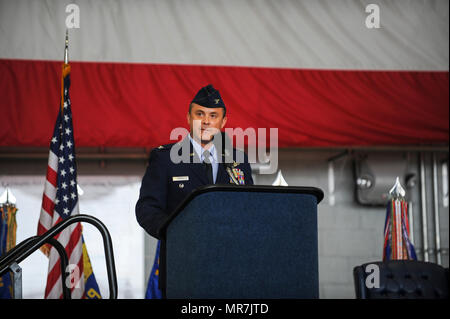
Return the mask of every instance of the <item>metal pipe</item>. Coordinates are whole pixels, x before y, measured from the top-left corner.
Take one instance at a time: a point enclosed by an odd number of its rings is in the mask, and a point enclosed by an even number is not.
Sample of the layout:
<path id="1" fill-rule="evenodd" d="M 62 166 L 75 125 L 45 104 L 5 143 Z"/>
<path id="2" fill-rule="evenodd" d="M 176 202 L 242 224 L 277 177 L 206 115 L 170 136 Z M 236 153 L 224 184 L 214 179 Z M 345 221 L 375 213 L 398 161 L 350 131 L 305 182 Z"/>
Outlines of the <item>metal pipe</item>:
<path id="1" fill-rule="evenodd" d="M 437 166 L 436 153 L 433 153 L 433 188 L 434 210 L 434 220 L 435 240 L 436 258 L 437 264 L 441 265 L 442 263 L 441 257 L 440 238 L 440 219 L 439 212 L 438 189 L 438 185 Z"/>
<path id="2" fill-rule="evenodd" d="M 92 216 L 79 214 L 68 218 L 57 224 L 41 236 L 39 236 L 34 240 L 28 239 L 24 245 L 18 244 L 22 247 L 16 249 L 13 253 L 9 252 L 4 256 L 0 258 L 0 275 L 9 268 L 9 264 L 13 257 L 13 261 L 19 263 L 30 255 L 50 239 L 70 225 L 77 222 L 87 222 L 95 226 L 100 232 L 102 236 L 106 261 L 106 265 L 109 285 L 110 293 L 109 299 L 117 299 L 117 281 L 112 244 L 112 240 L 108 230 L 100 220 Z"/>
<path id="3" fill-rule="evenodd" d="M 329 161 L 328 164 L 328 184 L 329 200 L 329 204 L 330 206 L 334 206 L 335 204 L 335 189 L 334 170 L 334 163 L 333 161 Z"/>
<path id="4" fill-rule="evenodd" d="M 22 270 L 20 266 L 16 263 L 12 263 L 9 268 L 11 271 L 12 278 L 13 284 L 13 299 L 21 299 L 23 298 L 22 293 Z"/>
<path id="5" fill-rule="evenodd" d="M 16 264 L 16 262 L 22 253 L 35 242 L 39 240 L 40 236 L 33 236 L 23 241 L 12 249 L 5 255 L 0 259 L 0 277 L 9 270 L 8 269 L 12 270 L 12 265 Z M 67 276 L 66 271 L 68 263 L 68 259 L 67 254 L 63 246 L 57 240 L 53 238 L 49 238 L 45 243 L 53 246 L 57 251 L 60 257 L 61 278 L 63 295 L 63 299 L 71 299 L 70 291 L 65 284 L 66 278 Z M 9 268 L 2 266 L 10 264 Z"/>
<path id="6" fill-rule="evenodd" d="M 409 228 L 410 231 L 409 236 L 410 240 L 413 245 L 414 245 L 414 220 L 413 209 L 413 205 L 412 201 L 409 201 L 408 204 L 408 210 Z"/>
<path id="7" fill-rule="evenodd" d="M 420 154 L 420 171 L 421 193 L 421 197 L 422 219 L 422 225 L 423 247 L 423 259 L 426 263 L 429 259 L 428 252 L 428 238 L 427 219 L 426 190 L 425 183 L 426 185 L 425 177 L 425 173 L 424 154 L 422 151 Z"/>
<path id="8" fill-rule="evenodd" d="M 442 162 L 441 166 L 442 178 L 442 204 L 444 208 L 448 207 L 449 203 L 449 191 L 448 172 L 448 165 L 447 161 Z"/>

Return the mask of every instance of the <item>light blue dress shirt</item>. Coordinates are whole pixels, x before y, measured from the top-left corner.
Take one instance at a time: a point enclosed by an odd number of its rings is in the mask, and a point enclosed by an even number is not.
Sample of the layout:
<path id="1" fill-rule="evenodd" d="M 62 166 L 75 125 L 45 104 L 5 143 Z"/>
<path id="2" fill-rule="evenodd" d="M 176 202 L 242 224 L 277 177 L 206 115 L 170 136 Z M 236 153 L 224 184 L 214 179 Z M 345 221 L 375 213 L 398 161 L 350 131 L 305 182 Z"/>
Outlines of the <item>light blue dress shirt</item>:
<path id="1" fill-rule="evenodd" d="M 207 150 L 211 153 L 209 157 L 212 167 L 214 184 L 216 181 L 218 169 L 218 165 L 217 154 L 216 149 L 214 144 Z M 205 149 L 196 141 L 192 138 L 190 134 L 188 134 L 190 140 L 192 144 L 195 151 L 200 159 L 201 162 L 204 162 L 204 158 L 203 154 L 206 149 Z"/>

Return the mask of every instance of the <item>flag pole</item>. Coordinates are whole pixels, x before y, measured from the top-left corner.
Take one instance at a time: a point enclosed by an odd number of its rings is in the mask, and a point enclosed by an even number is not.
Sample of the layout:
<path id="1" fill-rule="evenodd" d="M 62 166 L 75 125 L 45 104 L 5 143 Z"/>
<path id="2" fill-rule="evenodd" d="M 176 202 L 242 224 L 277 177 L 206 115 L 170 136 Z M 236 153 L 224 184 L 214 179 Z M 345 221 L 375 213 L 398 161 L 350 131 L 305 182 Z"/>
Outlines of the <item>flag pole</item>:
<path id="1" fill-rule="evenodd" d="M 64 63 L 62 69 L 61 89 L 61 113 L 63 113 L 64 107 L 64 79 L 66 75 L 70 73 L 70 67 L 68 63 L 69 63 L 68 52 L 69 39 L 68 34 L 68 29 L 66 29 L 65 43 L 64 56 Z"/>
<path id="2" fill-rule="evenodd" d="M 68 60 L 68 46 L 69 42 L 68 33 L 68 29 L 66 29 L 65 41 L 64 58 L 64 62 L 62 66 L 61 83 L 61 95 L 60 106 L 61 114 L 63 114 L 64 106 L 64 79 L 66 75 L 70 73 L 70 68 Z M 41 252 L 48 257 L 49 257 L 51 247 L 49 244 L 45 244 L 40 247 Z"/>
<path id="3" fill-rule="evenodd" d="M 68 35 L 68 29 L 66 29 L 65 45 L 64 56 L 64 64 L 68 64 L 68 42 L 69 44 Z"/>

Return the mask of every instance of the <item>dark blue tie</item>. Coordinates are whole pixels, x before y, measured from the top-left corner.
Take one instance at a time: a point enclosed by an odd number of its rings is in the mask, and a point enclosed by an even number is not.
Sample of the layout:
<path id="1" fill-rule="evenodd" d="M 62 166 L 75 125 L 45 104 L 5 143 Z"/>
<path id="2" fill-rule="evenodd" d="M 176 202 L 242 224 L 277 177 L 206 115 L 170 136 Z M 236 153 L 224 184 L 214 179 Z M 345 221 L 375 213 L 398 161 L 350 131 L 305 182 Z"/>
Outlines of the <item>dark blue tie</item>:
<path id="1" fill-rule="evenodd" d="M 208 184 L 214 184 L 213 177 L 212 165 L 210 159 L 210 152 L 207 150 L 206 149 L 203 153 L 204 160 L 203 163 L 205 169 L 206 177 L 207 175 Z"/>

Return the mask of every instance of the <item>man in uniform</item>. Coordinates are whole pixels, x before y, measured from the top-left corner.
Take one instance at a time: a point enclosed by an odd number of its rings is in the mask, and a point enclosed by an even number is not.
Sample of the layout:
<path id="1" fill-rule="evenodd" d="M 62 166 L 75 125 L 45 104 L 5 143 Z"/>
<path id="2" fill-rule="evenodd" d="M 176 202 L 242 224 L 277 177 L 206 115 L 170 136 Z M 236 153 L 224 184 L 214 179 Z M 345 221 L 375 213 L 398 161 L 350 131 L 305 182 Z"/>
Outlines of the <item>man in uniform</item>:
<path id="1" fill-rule="evenodd" d="M 150 235 L 159 239 L 158 230 L 178 205 L 195 189 L 201 186 L 211 184 L 237 184 L 253 185 L 251 170 L 246 154 L 237 154 L 241 151 L 233 149 L 233 159 L 244 158 L 243 162 L 226 163 L 225 158 L 226 153 L 232 151 L 225 149 L 223 153 L 212 141 L 224 126 L 227 120 L 225 106 L 218 90 L 214 89 L 211 84 L 200 89 L 190 104 L 187 120 L 190 127 L 190 134 L 179 143 L 164 145 L 152 150 L 150 156 L 149 163 L 142 181 L 139 199 L 136 206 L 137 221 Z M 174 163 L 171 154 L 178 155 L 182 158 L 189 158 L 188 162 Z M 188 150 L 189 154 L 182 154 L 183 150 Z"/>
<path id="2" fill-rule="evenodd" d="M 187 116 L 187 121 L 190 128 L 190 134 L 180 142 L 161 146 L 152 150 L 147 169 L 142 181 L 139 199 L 136 205 L 136 215 L 138 223 L 152 236 L 159 239 L 158 229 L 162 226 L 173 211 L 192 191 L 201 186 L 212 184 L 224 184 L 253 185 L 251 170 L 246 154 L 234 149 L 225 148 L 226 135 L 221 132 L 227 121 L 225 105 L 218 91 L 211 85 L 207 85 L 199 90 L 191 102 Z M 243 159 L 243 161 L 236 161 L 236 159 Z M 185 160 L 178 162 L 180 158 Z M 155 270 L 157 258 L 155 258 Z M 233 160 L 229 161 L 230 155 Z"/>

